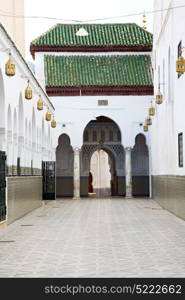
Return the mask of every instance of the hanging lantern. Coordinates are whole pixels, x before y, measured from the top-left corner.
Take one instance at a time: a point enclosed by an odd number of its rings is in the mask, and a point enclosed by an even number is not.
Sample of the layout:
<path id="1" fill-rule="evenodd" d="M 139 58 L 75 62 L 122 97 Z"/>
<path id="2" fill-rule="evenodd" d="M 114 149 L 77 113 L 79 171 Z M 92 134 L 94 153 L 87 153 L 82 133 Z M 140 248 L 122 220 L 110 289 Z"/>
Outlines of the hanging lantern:
<path id="1" fill-rule="evenodd" d="M 156 104 L 162 104 L 163 102 L 163 96 L 161 92 L 160 91 L 159 89 L 156 95 Z"/>
<path id="2" fill-rule="evenodd" d="M 147 29 L 146 22 L 147 24 L 146 15 L 144 12 L 143 16 L 143 20 L 142 21 L 143 25 L 143 29 L 146 30 Z"/>
<path id="3" fill-rule="evenodd" d="M 151 106 L 149 109 L 148 114 L 149 112 L 149 116 L 154 116 L 155 114 L 155 107 Z"/>
<path id="4" fill-rule="evenodd" d="M 152 125 L 152 120 L 149 116 L 146 120 L 146 125 L 148 125 L 148 126 Z"/>
<path id="5" fill-rule="evenodd" d="M 51 126 L 52 128 L 56 128 L 56 122 L 53 117 L 53 120 L 51 122 Z"/>
<path id="6" fill-rule="evenodd" d="M 43 110 L 43 102 L 41 98 L 39 98 L 39 100 L 37 102 L 37 110 L 41 110 L 39 111 Z"/>
<path id="7" fill-rule="evenodd" d="M 5 74 L 8 76 L 14 76 L 15 74 L 15 65 L 11 58 L 11 53 L 9 53 L 9 58 L 5 65 Z"/>
<path id="8" fill-rule="evenodd" d="M 185 60 L 182 55 L 180 56 L 179 56 L 176 62 L 176 72 L 180 74 L 181 74 L 185 73 Z"/>
<path id="9" fill-rule="evenodd" d="M 145 123 L 143 127 L 144 132 L 148 132 L 148 125 Z"/>
<path id="10" fill-rule="evenodd" d="M 102 145 L 104 144 L 104 139 L 101 138 L 99 141 L 99 144 Z"/>
<path id="11" fill-rule="evenodd" d="M 46 122 L 47 121 L 51 121 L 51 119 L 52 113 L 48 111 L 47 112 L 45 115 Z"/>
<path id="12" fill-rule="evenodd" d="M 29 85 L 29 79 L 28 81 L 28 85 L 26 89 L 25 90 L 25 99 L 29 99 L 28 100 L 32 99 L 32 95 L 33 93 L 31 87 Z"/>

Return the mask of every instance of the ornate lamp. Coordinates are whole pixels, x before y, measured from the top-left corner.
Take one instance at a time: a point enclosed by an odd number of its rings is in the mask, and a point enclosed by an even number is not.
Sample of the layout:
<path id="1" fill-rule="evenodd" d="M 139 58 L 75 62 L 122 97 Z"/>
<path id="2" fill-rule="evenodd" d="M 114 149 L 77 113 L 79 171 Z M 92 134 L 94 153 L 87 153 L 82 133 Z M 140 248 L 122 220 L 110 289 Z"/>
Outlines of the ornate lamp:
<path id="1" fill-rule="evenodd" d="M 163 96 L 161 92 L 160 93 L 160 88 L 159 88 L 157 93 L 156 96 L 156 102 L 155 100 L 156 104 L 162 104 L 163 102 Z"/>
<path id="2" fill-rule="evenodd" d="M 28 85 L 26 89 L 25 90 L 25 99 L 31 100 L 33 96 L 33 93 L 31 88 L 29 84 L 29 79 L 28 81 Z"/>
<path id="3" fill-rule="evenodd" d="M 15 65 L 11 58 L 11 53 L 9 53 L 9 58 L 5 65 L 5 74 L 8 76 L 14 76 L 15 74 Z"/>
<path id="4" fill-rule="evenodd" d="M 99 141 L 99 144 L 102 145 L 104 144 L 104 139 L 101 138 Z"/>
<path id="5" fill-rule="evenodd" d="M 47 121 L 51 121 L 51 119 L 52 113 L 48 110 L 45 115 L 45 120 Z"/>
<path id="6" fill-rule="evenodd" d="M 145 123 L 143 126 L 143 128 L 144 132 L 148 132 L 148 125 Z"/>
<path id="7" fill-rule="evenodd" d="M 176 72 L 179 74 L 184 74 L 185 72 L 185 60 L 183 56 L 181 55 L 180 55 L 177 60 L 176 63 Z"/>
<path id="8" fill-rule="evenodd" d="M 145 123 L 147 126 L 153 125 L 152 124 L 152 119 L 149 117 L 147 117 Z"/>
<path id="9" fill-rule="evenodd" d="M 52 128 L 56 128 L 56 122 L 54 118 L 54 117 L 53 115 L 53 120 L 51 122 L 51 126 Z"/>
<path id="10" fill-rule="evenodd" d="M 146 15 L 144 12 L 143 17 L 143 21 L 142 19 L 143 27 L 142 27 L 145 31 L 147 29 L 146 22 L 147 24 Z"/>
<path id="11" fill-rule="evenodd" d="M 39 111 L 43 110 L 43 102 L 40 96 L 39 99 L 37 102 L 37 110 L 41 110 Z"/>
<path id="12" fill-rule="evenodd" d="M 154 116 L 155 114 L 155 108 L 152 104 L 152 100 L 151 102 L 151 106 L 148 111 L 149 116 Z"/>

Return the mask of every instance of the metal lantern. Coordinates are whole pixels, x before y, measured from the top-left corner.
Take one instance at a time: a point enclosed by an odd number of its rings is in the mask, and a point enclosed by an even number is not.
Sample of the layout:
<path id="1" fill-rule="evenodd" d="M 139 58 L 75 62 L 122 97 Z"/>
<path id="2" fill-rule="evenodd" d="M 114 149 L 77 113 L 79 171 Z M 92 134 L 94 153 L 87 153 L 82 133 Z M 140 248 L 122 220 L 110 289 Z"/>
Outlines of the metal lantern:
<path id="1" fill-rule="evenodd" d="M 46 115 L 45 113 L 45 117 L 46 121 L 51 121 L 51 119 L 52 113 L 50 111 L 47 111 Z"/>
<path id="2" fill-rule="evenodd" d="M 160 91 L 159 89 L 156 95 L 156 104 L 162 104 L 163 102 L 163 96 L 161 92 Z"/>
<path id="3" fill-rule="evenodd" d="M 51 126 L 52 128 L 56 128 L 56 122 L 53 117 L 53 120 L 51 122 Z"/>
<path id="4" fill-rule="evenodd" d="M 149 116 L 146 120 L 145 124 L 146 122 L 146 126 L 147 124 L 148 126 L 152 125 L 152 120 Z"/>
<path id="5" fill-rule="evenodd" d="M 5 74 L 8 76 L 14 76 L 15 74 L 15 65 L 11 58 L 11 54 L 9 54 L 9 58 L 5 65 Z"/>
<path id="6" fill-rule="evenodd" d="M 179 56 L 176 62 L 176 71 L 177 73 L 182 74 L 185 72 L 185 58 L 184 60 L 183 56 Z"/>
<path id="7" fill-rule="evenodd" d="M 29 85 L 29 79 L 28 81 L 28 85 L 26 89 L 25 90 L 25 99 L 31 100 L 33 96 L 33 93 L 31 87 Z"/>
<path id="8" fill-rule="evenodd" d="M 149 112 L 149 116 L 154 116 L 155 114 L 155 107 L 151 106 L 149 109 L 148 114 Z"/>
<path id="9" fill-rule="evenodd" d="M 148 125 L 145 123 L 143 127 L 144 132 L 147 132 L 148 130 Z"/>
<path id="10" fill-rule="evenodd" d="M 143 25 L 143 29 L 146 30 L 147 29 L 146 22 L 147 24 L 146 15 L 144 12 L 143 16 L 143 20 L 142 21 Z"/>
<path id="11" fill-rule="evenodd" d="M 39 98 L 39 100 L 37 102 L 37 110 L 41 110 L 39 111 L 43 110 L 43 102 L 41 98 Z"/>
<path id="12" fill-rule="evenodd" d="M 102 145 L 104 144 L 104 139 L 101 138 L 99 141 L 99 144 Z"/>

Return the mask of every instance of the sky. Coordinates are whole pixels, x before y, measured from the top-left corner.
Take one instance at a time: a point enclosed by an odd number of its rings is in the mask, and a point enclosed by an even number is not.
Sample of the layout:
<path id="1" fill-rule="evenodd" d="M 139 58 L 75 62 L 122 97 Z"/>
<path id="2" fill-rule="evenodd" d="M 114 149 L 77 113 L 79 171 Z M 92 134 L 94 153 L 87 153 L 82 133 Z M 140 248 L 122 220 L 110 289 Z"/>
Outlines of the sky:
<path id="1" fill-rule="evenodd" d="M 142 25 L 142 14 L 145 11 L 153 11 L 153 0 L 51 0 L 25 0 L 25 12 L 26 16 L 39 16 L 46 17 L 49 19 L 37 18 L 26 18 L 26 59 L 30 61 L 32 60 L 31 56 L 29 52 L 29 46 L 31 41 L 46 31 L 51 27 L 57 23 L 78 23 L 72 20 L 76 20 L 88 23 L 130 23 L 134 22 L 138 24 L 138 25 Z M 147 26 L 149 31 L 153 31 L 153 14 L 147 14 L 147 18 L 148 22 Z M 134 16 L 115 18 L 110 19 L 112 17 L 123 16 L 138 13 L 142 13 L 138 16 Z M 52 20 L 48 18 L 57 18 L 61 20 Z M 103 20 L 104 18 L 109 18 L 105 20 Z M 100 18 L 101 20 L 95 20 Z"/>

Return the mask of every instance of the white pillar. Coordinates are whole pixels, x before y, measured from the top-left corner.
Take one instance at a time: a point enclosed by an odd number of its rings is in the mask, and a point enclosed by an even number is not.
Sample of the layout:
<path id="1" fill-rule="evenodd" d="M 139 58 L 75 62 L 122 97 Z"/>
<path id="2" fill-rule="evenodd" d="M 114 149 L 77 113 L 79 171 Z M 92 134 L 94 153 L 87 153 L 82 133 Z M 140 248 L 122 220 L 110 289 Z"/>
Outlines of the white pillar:
<path id="1" fill-rule="evenodd" d="M 131 163 L 131 153 L 132 149 L 131 147 L 127 147 L 126 149 L 125 147 L 125 165 L 126 181 L 126 198 L 132 198 L 132 180 Z"/>
<path id="2" fill-rule="evenodd" d="M 1 151 L 5 151 L 6 150 L 5 139 L 5 128 L 0 128 L 0 149 Z"/>
<path id="3" fill-rule="evenodd" d="M 74 185 L 73 190 L 74 188 L 73 193 L 73 199 L 79 199 L 80 197 L 80 148 L 74 148 L 74 172 L 73 187 Z"/>

